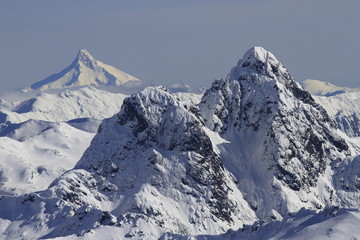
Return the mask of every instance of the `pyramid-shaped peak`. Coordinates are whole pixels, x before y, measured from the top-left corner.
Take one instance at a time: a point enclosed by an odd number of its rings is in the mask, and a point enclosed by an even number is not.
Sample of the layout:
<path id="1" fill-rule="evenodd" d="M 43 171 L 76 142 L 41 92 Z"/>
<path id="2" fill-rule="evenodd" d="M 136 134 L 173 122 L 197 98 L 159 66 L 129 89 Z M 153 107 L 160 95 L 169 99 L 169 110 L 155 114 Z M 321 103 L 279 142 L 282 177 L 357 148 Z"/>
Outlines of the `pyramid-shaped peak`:
<path id="1" fill-rule="evenodd" d="M 38 89 L 43 91 L 46 90 L 72 87 L 95 86 L 105 85 L 108 86 L 119 86 L 129 81 L 138 81 L 140 80 L 114 67 L 101 62 L 95 59 L 85 48 L 80 49 L 76 57 L 72 63 L 67 67 L 58 73 L 52 75 L 48 77 L 41 81 L 35 83 L 30 86 L 30 89 Z"/>

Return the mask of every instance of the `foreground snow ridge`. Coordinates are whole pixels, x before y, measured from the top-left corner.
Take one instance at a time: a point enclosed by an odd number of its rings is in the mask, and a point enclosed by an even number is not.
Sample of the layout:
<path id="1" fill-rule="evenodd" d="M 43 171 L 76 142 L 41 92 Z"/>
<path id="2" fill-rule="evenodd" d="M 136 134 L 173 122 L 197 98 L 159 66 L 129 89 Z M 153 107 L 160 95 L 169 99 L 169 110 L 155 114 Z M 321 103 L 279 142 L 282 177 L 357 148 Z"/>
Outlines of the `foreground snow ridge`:
<path id="1" fill-rule="evenodd" d="M 215 80 L 198 104 L 182 98 L 163 87 L 149 87 L 125 99 L 119 113 L 103 121 L 90 145 L 73 169 L 66 172 L 52 182 L 46 190 L 18 196 L 0 196 L 0 227 L 3 239 L 62 239 L 96 239 L 100 236 L 135 239 L 298 239 L 315 236 L 319 238 L 338 235 L 349 229 L 355 229 L 354 224 L 359 222 L 360 184 L 358 172 L 360 157 L 357 157 L 359 146 L 348 138 L 344 139 L 327 113 L 291 76 L 287 70 L 272 54 L 259 46 L 250 49 L 232 70 L 225 80 Z M 309 229 L 315 229 L 316 235 L 309 235 Z M 334 224 L 339 220 L 344 224 Z"/>

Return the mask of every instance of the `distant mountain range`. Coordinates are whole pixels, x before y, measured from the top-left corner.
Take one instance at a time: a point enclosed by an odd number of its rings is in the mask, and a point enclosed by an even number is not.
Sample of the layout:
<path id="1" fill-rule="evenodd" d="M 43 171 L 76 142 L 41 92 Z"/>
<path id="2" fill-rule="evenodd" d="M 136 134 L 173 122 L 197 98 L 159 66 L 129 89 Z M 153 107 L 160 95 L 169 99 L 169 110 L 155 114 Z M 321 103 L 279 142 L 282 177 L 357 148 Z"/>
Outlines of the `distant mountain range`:
<path id="1" fill-rule="evenodd" d="M 313 95 L 322 96 L 331 96 L 343 93 L 356 92 L 360 92 L 360 88 L 356 88 L 340 87 L 330 83 L 317 80 L 308 79 L 301 82 L 301 84 L 304 89 Z"/>

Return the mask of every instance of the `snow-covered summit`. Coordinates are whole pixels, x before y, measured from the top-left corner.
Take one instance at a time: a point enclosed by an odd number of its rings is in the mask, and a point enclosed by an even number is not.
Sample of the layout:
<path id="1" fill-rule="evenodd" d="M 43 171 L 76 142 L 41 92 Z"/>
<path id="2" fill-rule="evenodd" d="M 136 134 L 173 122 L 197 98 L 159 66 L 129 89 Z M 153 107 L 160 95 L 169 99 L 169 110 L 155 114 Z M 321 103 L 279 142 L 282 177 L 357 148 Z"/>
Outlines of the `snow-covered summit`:
<path id="1" fill-rule="evenodd" d="M 239 60 L 238 64 L 232 70 L 229 77 L 236 78 L 243 78 L 249 74 L 253 76 L 251 80 L 257 80 L 256 84 L 261 84 L 265 81 L 277 78 L 279 80 L 286 80 L 290 79 L 289 73 L 286 69 L 276 58 L 272 53 L 268 51 L 261 47 L 253 47 L 244 54 L 243 58 Z M 255 75 L 266 75 L 270 77 L 270 78 L 259 77 L 255 77 Z"/>
<path id="2" fill-rule="evenodd" d="M 140 80 L 114 67 L 103 63 L 97 60 L 85 49 L 81 49 L 78 53 L 74 61 L 66 68 L 60 72 L 52 75 L 48 77 L 41 81 L 32 84 L 28 90 L 44 90 L 64 88 L 72 87 L 91 86 L 119 86 L 126 83 L 130 81 L 138 81 Z"/>
<path id="3" fill-rule="evenodd" d="M 262 62 L 266 62 L 269 58 L 269 57 L 278 62 L 274 55 L 270 52 L 266 50 L 262 47 L 255 46 L 251 48 L 243 55 L 245 56 L 241 59 L 241 63 L 244 60 L 257 60 Z"/>
<path id="4" fill-rule="evenodd" d="M 80 49 L 76 58 L 75 61 L 84 63 L 85 64 L 89 67 L 94 67 L 90 64 L 96 61 L 92 55 L 85 49 L 83 48 L 84 49 Z"/>

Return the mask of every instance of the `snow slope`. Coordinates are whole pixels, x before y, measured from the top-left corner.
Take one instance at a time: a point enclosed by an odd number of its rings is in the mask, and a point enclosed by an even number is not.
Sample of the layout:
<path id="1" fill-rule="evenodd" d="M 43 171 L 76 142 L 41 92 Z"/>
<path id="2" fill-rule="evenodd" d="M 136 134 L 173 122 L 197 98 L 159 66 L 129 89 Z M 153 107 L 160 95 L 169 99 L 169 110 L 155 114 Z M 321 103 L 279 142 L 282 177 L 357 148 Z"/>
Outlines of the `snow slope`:
<path id="1" fill-rule="evenodd" d="M 7 100 L 1 100 L 0 111 L 0 154 L 1 158 L 0 167 L 0 193 L 7 195 L 17 195 L 46 189 L 53 180 L 67 170 L 74 166 L 90 143 L 102 120 L 118 112 L 126 95 L 119 93 L 113 93 L 91 87 L 85 87 L 77 89 L 53 91 L 53 93 L 43 92 L 35 96 L 29 93 L 17 93 L 6 96 Z"/>
<path id="2" fill-rule="evenodd" d="M 331 117 L 336 121 L 337 127 L 346 133 L 351 137 L 356 137 L 360 136 L 360 92 L 347 92 L 349 93 L 344 93 L 331 96 L 314 96 L 314 98 L 318 103 L 324 107 Z"/>
<path id="3" fill-rule="evenodd" d="M 360 88 L 353 88 L 339 87 L 330 83 L 324 82 L 317 80 L 311 80 L 307 79 L 301 83 L 305 90 L 311 93 L 318 104 L 319 103 L 327 111 L 331 118 L 335 120 L 338 128 L 346 133 L 351 137 L 355 137 L 360 136 Z"/>
<path id="4" fill-rule="evenodd" d="M 360 88 L 354 88 L 340 87 L 330 83 L 317 80 L 308 79 L 301 82 L 302 87 L 303 85 L 304 90 L 308 91 L 310 94 L 320 96 L 330 96 L 343 93 L 356 92 L 360 92 Z"/>
<path id="5" fill-rule="evenodd" d="M 97 89 L 93 87 L 86 87 L 73 90 L 63 90 L 58 93 L 41 93 L 36 96 L 26 100 L 18 102 L 7 102 L 3 101 L 3 106 L 0 111 L 0 122 L 4 123 L 8 122 L 15 123 L 20 123 L 30 119 L 37 120 L 49 121 L 53 122 L 66 121 L 79 118 L 83 118 L 102 119 L 110 117 L 117 112 L 118 112 L 124 99 L 128 96 L 120 93 L 113 93 L 106 91 Z"/>
<path id="6" fill-rule="evenodd" d="M 30 120 L 9 134 L 9 137 L 0 137 L 0 195 L 18 195 L 46 189 L 53 180 L 67 170 L 72 169 L 90 143 L 94 135 L 93 133 L 89 133 L 76 129 L 65 123 L 53 123 Z"/>
<path id="7" fill-rule="evenodd" d="M 74 166 L 90 143 L 100 124 L 101 120 L 118 112 L 126 95 L 119 93 L 112 93 L 91 87 L 70 90 L 61 90 L 57 93 L 41 93 L 34 97 L 29 94 L 22 94 L 18 99 L 32 97 L 24 100 L 2 100 L 0 114 L 0 154 L 1 158 L 0 167 L 1 176 L 0 191 L 6 195 L 17 195 L 45 189 L 55 178 Z"/>
<path id="8" fill-rule="evenodd" d="M 141 82 L 140 80 L 112 66 L 103 63 L 97 60 L 85 49 L 81 49 L 72 64 L 60 72 L 56 74 L 50 76 L 41 81 L 37 82 L 30 86 L 27 90 L 42 90 L 56 89 L 70 87 L 93 86 L 99 86 L 103 85 L 112 86 L 119 86 L 131 81 Z"/>
<path id="9" fill-rule="evenodd" d="M 301 209 L 298 213 L 292 215 L 281 221 L 258 222 L 250 226 L 246 226 L 238 231 L 230 231 L 224 234 L 216 236 L 207 235 L 199 236 L 183 237 L 178 235 L 168 234 L 163 235 L 161 239 L 164 240 L 189 240 L 187 239 L 196 240 L 306 240 L 314 239 L 319 240 L 333 239 L 340 240 L 358 239 L 360 235 L 360 231 L 359 227 L 360 221 L 360 212 L 356 209 L 339 209 L 335 207 L 330 207 L 318 213 L 312 210 Z M 92 235 L 99 235 L 100 232 L 104 232 L 105 229 L 99 229 L 99 233 L 95 231 L 95 233 L 83 235 L 91 239 Z"/>
<path id="10" fill-rule="evenodd" d="M 41 93 L 34 97 L 30 94 L 21 94 L 17 99 L 26 98 L 21 100 L 12 100 L 11 96 L 6 100 L 1 100 L 0 113 L 1 117 L 0 130 L 0 154 L 1 158 L 0 167 L 1 177 L 0 190 L 3 195 L 17 195 L 45 189 L 57 177 L 67 170 L 73 167 L 80 158 L 98 129 L 101 120 L 118 112 L 126 95 L 119 93 L 112 93 L 91 87 L 70 90 L 61 90 L 56 93 Z"/>

